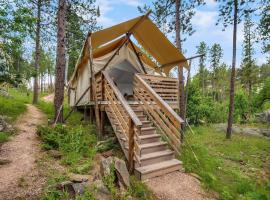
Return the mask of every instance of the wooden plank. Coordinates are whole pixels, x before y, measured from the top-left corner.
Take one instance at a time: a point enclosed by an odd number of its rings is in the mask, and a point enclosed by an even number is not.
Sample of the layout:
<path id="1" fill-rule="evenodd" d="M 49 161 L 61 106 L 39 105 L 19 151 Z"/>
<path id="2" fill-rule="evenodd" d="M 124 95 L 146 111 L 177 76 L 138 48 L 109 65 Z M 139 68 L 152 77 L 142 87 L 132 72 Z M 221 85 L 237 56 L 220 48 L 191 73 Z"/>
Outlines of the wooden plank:
<path id="1" fill-rule="evenodd" d="M 117 98 L 121 103 L 126 111 L 133 121 L 136 127 L 140 126 L 141 128 L 142 124 L 138 117 L 137 116 L 128 104 L 126 100 L 125 100 L 123 96 L 118 89 L 114 84 L 113 82 L 107 73 L 108 72 L 103 72 L 105 78 L 115 94 Z"/>

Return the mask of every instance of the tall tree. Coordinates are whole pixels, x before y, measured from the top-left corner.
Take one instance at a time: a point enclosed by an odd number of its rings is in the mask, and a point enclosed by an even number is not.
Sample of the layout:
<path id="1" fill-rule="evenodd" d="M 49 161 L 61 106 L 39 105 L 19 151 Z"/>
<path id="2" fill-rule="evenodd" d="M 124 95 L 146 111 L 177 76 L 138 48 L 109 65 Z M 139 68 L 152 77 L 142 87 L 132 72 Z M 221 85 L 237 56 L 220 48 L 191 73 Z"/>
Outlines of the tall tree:
<path id="1" fill-rule="evenodd" d="M 248 13 L 245 17 L 244 28 L 244 32 L 243 51 L 243 59 L 241 64 L 241 68 L 239 74 L 241 83 L 244 84 L 245 87 L 248 92 L 249 96 L 251 96 L 253 86 L 256 82 L 257 78 L 256 76 L 257 72 L 257 68 L 255 65 L 255 61 L 253 57 L 254 53 L 253 43 L 254 43 L 255 36 L 253 31 L 252 28 L 254 25 L 249 14 Z"/>
<path id="2" fill-rule="evenodd" d="M 33 104 L 36 104 L 38 101 L 38 76 L 39 72 L 40 58 L 40 36 L 41 18 L 41 4 L 42 4 L 41 0 L 37 0 L 36 7 L 37 5 L 37 12 L 36 27 L 35 50 L 35 65 L 34 82 L 33 99 Z"/>
<path id="3" fill-rule="evenodd" d="M 218 0 L 219 4 L 220 2 L 219 9 L 219 16 L 218 23 L 223 22 L 224 29 L 229 25 L 233 24 L 233 45 L 232 66 L 231 70 L 230 91 L 230 101 L 229 106 L 228 123 L 226 135 L 226 138 L 229 139 L 231 138 L 232 128 L 233 119 L 234 105 L 234 94 L 235 84 L 236 52 L 237 30 L 237 24 L 241 22 L 241 20 L 244 15 L 244 14 L 251 13 L 255 10 L 250 4 L 255 2 L 255 0 L 240 0 L 240 4 L 238 0 Z"/>
<path id="4" fill-rule="evenodd" d="M 222 49 L 220 45 L 215 43 L 210 49 L 209 54 L 210 62 L 210 66 L 212 70 L 211 76 L 212 74 L 212 81 L 211 79 L 212 84 L 212 88 L 214 100 L 218 99 L 217 98 L 217 71 L 220 65 L 220 61 L 222 57 L 223 54 Z"/>
<path id="5" fill-rule="evenodd" d="M 66 0 L 59 0 L 58 4 L 57 23 L 57 45 L 56 60 L 55 87 L 55 93 L 54 102 L 55 114 L 54 118 L 56 123 L 62 123 L 63 121 L 63 109 L 62 109 L 64 97 L 65 71 L 66 64 L 65 53 L 65 40 L 66 32 L 65 34 L 66 24 L 66 11 L 67 9 Z"/>
<path id="6" fill-rule="evenodd" d="M 268 59 L 270 62 L 270 33 L 269 29 L 270 25 L 270 2 L 267 0 L 262 0 L 261 18 L 258 27 L 260 39 L 263 43 L 263 46 L 262 51 L 268 55 Z"/>
<path id="7" fill-rule="evenodd" d="M 200 57 L 199 60 L 199 80 L 202 91 L 203 96 L 205 94 L 206 80 L 206 57 L 208 50 L 207 44 L 204 42 L 200 42 L 200 44 L 195 48 L 197 48 L 197 52 L 195 53 L 200 54 L 205 54 L 205 56 Z"/>

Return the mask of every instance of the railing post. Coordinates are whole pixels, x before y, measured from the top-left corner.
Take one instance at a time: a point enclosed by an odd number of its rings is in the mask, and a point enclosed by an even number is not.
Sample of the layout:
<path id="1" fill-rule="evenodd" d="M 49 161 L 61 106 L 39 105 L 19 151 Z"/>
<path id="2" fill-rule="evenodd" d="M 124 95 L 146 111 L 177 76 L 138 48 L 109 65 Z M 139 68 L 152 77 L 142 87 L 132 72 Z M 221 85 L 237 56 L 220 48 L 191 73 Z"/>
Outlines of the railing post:
<path id="1" fill-rule="evenodd" d="M 131 118 L 129 118 L 128 126 L 129 130 L 128 129 L 129 143 L 129 153 L 128 151 L 129 159 L 129 172 L 132 174 L 134 171 L 134 124 Z"/>

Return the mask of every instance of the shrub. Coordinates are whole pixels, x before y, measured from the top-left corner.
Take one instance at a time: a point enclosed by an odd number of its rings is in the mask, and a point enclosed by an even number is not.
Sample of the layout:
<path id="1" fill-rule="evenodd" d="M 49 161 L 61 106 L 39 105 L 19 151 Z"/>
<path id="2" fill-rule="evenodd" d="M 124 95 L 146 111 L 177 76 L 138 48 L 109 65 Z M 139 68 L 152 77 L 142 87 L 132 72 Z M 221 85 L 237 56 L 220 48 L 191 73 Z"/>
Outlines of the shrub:
<path id="1" fill-rule="evenodd" d="M 239 90 L 235 95 L 234 108 L 235 108 L 234 113 L 234 120 L 238 122 L 240 121 L 242 123 L 246 122 L 248 117 L 247 116 L 250 111 L 249 108 L 249 103 L 248 96 L 243 90 Z"/>

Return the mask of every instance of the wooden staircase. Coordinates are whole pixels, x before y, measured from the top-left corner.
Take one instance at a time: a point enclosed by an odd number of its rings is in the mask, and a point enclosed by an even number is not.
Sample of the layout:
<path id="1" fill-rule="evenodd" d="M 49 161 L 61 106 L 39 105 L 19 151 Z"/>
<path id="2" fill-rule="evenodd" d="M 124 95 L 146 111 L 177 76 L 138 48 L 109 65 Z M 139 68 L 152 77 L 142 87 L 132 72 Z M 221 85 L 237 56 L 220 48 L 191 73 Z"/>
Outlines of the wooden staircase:
<path id="1" fill-rule="evenodd" d="M 175 113 L 171 113 L 171 117 L 163 113 L 175 112 L 166 105 L 165 111 L 156 105 L 164 106 L 164 102 L 160 103 L 161 102 L 151 99 L 154 101 L 154 105 L 152 106 L 150 101 L 144 102 L 142 95 L 144 94 L 147 98 L 151 97 L 144 91 L 142 92 L 135 88 L 141 80 L 137 80 L 134 85 L 134 96 L 137 101 L 130 103 L 126 101 L 107 73 L 103 71 L 103 87 L 104 99 L 108 102 L 108 106 L 104 107 L 108 117 L 129 164 L 129 168 L 130 172 L 134 172 L 135 176 L 142 180 L 172 172 L 180 169 L 181 165 L 181 162 L 175 158 L 175 152 L 179 152 L 180 145 L 179 132 L 177 136 L 174 136 L 175 141 L 171 144 L 170 140 L 171 136 L 165 135 L 170 133 L 164 133 L 162 126 L 166 123 L 174 123 L 174 119 L 170 119 L 175 117 Z M 157 116 L 153 117 L 153 111 L 151 115 L 149 109 L 153 110 L 158 109 L 164 116 L 167 120 L 160 121 Z M 179 120 L 179 125 L 168 127 L 173 130 L 180 126 L 181 121 L 179 117 L 175 119 Z M 164 142 L 162 135 L 169 139 Z M 157 95 L 154 91 L 149 91 L 155 95 Z M 139 89 L 144 89 L 141 85 Z M 146 82 L 142 82 L 143 84 L 147 84 Z"/>

